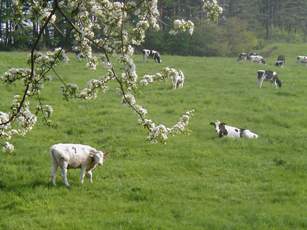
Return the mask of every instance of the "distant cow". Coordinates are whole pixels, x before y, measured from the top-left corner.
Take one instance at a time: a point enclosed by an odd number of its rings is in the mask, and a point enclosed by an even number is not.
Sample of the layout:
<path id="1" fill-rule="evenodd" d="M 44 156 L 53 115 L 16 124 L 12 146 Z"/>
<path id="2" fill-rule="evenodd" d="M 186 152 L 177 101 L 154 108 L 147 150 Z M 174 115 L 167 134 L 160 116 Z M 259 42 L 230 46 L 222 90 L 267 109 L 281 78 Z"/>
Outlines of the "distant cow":
<path id="1" fill-rule="evenodd" d="M 145 63 L 146 62 L 148 57 L 152 57 L 156 63 L 160 63 L 162 62 L 160 54 L 158 51 L 146 49 L 143 49 L 142 51 L 143 55 L 143 59 Z"/>
<path id="2" fill-rule="evenodd" d="M 257 53 L 253 52 L 248 52 L 250 53 L 242 52 L 244 53 L 240 53 L 237 60 L 238 61 L 246 60 L 250 60 L 249 57 L 253 55 L 255 56 L 258 55 Z"/>
<path id="3" fill-rule="evenodd" d="M 264 58 L 260 55 L 250 55 L 249 57 L 248 55 L 248 60 L 249 60 L 255 63 L 262 64 L 266 64 L 266 62 Z"/>
<path id="4" fill-rule="evenodd" d="M 254 138 L 258 138 L 258 135 L 247 129 L 233 127 L 233 126 L 226 125 L 224 122 L 216 121 L 217 122 L 212 122 L 209 124 L 213 125 L 219 137 L 223 137 L 240 138 L 247 138 L 251 139 Z"/>
<path id="5" fill-rule="evenodd" d="M 265 64 L 266 63 L 264 58 L 260 55 L 254 52 L 251 52 L 247 53 L 240 53 L 237 60 L 238 61 L 246 60 L 251 61 L 257 63 Z"/>
<path id="6" fill-rule="evenodd" d="M 278 77 L 277 73 L 269 70 L 258 70 L 257 73 L 257 83 L 260 89 L 262 87 L 263 81 L 271 81 L 273 85 L 274 84 L 276 88 L 282 86 L 282 82 L 281 81 Z"/>
<path id="7" fill-rule="evenodd" d="M 307 64 L 307 56 L 297 56 L 297 62 L 300 63 Z"/>
<path id="8" fill-rule="evenodd" d="M 275 61 L 275 66 L 282 67 L 284 66 L 286 62 L 285 57 L 284 55 L 279 55 L 277 58 L 276 63 Z"/>
<path id="9" fill-rule="evenodd" d="M 247 60 L 248 53 L 240 53 L 237 59 L 237 61 Z"/>

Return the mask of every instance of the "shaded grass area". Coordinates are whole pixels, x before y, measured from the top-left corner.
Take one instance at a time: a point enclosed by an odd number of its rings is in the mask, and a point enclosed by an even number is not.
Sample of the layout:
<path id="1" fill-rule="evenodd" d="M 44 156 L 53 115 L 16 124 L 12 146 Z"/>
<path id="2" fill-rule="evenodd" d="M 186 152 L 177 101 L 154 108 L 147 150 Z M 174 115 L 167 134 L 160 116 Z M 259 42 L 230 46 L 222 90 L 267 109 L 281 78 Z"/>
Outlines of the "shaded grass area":
<path id="1" fill-rule="evenodd" d="M 306 146 L 307 132 L 306 105 L 307 67 L 295 63 L 295 58 L 305 46 L 278 44 L 267 66 L 236 62 L 235 58 L 207 58 L 163 56 L 163 63 L 159 65 L 152 62 L 142 63 L 142 57 L 136 57 L 139 76 L 146 72 L 154 73 L 167 66 L 183 69 L 186 77 L 184 89 L 172 90 L 170 81 L 159 83 L 137 90 L 138 100 L 148 108 L 151 117 L 158 122 L 164 122 L 168 125 L 174 124 L 182 112 L 195 107 L 196 112 L 191 122 L 189 134 L 170 138 L 167 144 L 152 145 L 145 141 L 146 132 L 138 126 L 136 116 L 127 107 L 120 104 L 121 99 L 115 85 L 93 102 L 64 101 L 60 93 L 60 83 L 56 78 L 46 85 L 42 97 L 45 103 L 54 106 L 54 128 L 49 128 L 40 123 L 28 136 L 14 140 L 16 151 L 13 155 L 0 154 L 0 229 L 207 229 L 307 229 L 307 191 L 306 180 L 307 165 Z M 104 166 L 94 172 L 94 185 L 86 181 L 82 187 L 79 183 L 79 170 L 69 170 L 69 180 L 72 186 L 69 190 L 63 186 L 58 175 L 58 187 L 52 187 L 49 183 L 50 161 L 48 151 L 51 145 L 58 142 L 85 143 L 110 152 L 110 157 Z M 258 140 L 244 140 L 218 139 L 209 122 L 217 119 L 238 127 L 248 128 L 260 135 Z M 75 81 L 83 87 L 90 78 L 102 76 L 102 72 L 87 71 L 84 64 L 72 59 L 70 63 L 57 67 L 58 73 L 67 81 Z M 278 91 L 265 81 L 262 89 L 256 88 L 256 71 L 263 68 L 277 70 L 284 86 Z M 26 53 L 0 53 L 0 69 L 1 73 L 12 67 L 26 66 L 25 61 Z M 4 111 L 8 109 L 12 96 L 18 92 L 18 88 L 0 85 L 0 108 Z M 276 56 L 281 53 L 287 56 L 287 66 L 281 69 L 273 67 Z"/>

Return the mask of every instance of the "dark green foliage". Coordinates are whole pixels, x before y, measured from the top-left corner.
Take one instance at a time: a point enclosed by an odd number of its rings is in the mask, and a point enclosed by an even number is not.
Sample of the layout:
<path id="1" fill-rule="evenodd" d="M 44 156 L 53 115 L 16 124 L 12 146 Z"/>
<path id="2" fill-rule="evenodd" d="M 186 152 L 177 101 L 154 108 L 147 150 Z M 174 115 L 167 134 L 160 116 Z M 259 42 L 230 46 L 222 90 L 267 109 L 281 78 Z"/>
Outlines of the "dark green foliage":
<path id="1" fill-rule="evenodd" d="M 160 32 L 150 32 L 143 47 L 156 49 L 163 53 L 197 56 L 237 56 L 241 52 L 254 49 L 257 47 L 258 43 L 257 39 L 254 33 L 248 31 L 246 23 L 237 18 L 229 18 L 224 24 L 220 25 L 209 23 L 200 24 L 196 26 L 193 36 L 185 33 L 174 36 L 170 35 L 168 31 Z"/>
<path id="2" fill-rule="evenodd" d="M 247 52 L 256 47 L 263 47 L 264 40 L 283 42 L 305 42 L 307 39 L 307 0 L 219 0 L 219 2 L 224 9 L 224 12 L 217 24 L 208 24 L 205 12 L 201 10 L 202 0 L 159 0 L 159 10 L 161 18 L 160 23 L 161 30 L 158 32 L 149 32 L 143 48 L 158 50 L 163 53 L 186 55 L 209 56 L 233 56 L 243 51 Z M 13 20 L 16 16 L 11 7 L 12 0 L 2 0 L 0 3 L 0 50 L 27 48 L 31 47 L 33 38 L 38 34 L 37 16 L 28 17 L 28 21 L 34 21 L 33 27 L 29 22 L 27 27 L 24 22 Z M 71 49 L 74 39 L 70 33 L 71 29 L 67 22 L 57 13 L 56 27 L 64 33 L 64 38 L 53 25 L 49 25 L 44 33 L 43 39 L 39 43 L 39 48 L 52 48 L 61 46 L 67 49 Z M 169 30 L 172 25 L 173 19 L 191 19 L 196 25 L 195 33 L 192 37 L 187 34 L 182 34 L 176 37 L 168 35 Z M 25 12 L 28 7 L 28 1 L 23 1 Z M 68 16 L 72 12 L 66 12 Z M 103 31 L 95 31 L 98 34 Z"/>

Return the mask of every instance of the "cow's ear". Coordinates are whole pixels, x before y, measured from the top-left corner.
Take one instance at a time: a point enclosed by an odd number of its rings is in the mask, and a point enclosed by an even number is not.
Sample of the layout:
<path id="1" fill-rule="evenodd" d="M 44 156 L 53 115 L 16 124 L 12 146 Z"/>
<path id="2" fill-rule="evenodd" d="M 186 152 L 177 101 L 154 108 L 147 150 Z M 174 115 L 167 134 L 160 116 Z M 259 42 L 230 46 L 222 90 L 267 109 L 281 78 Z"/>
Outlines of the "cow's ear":
<path id="1" fill-rule="evenodd" d="M 89 156 L 92 158 L 94 158 L 96 154 L 96 152 L 91 150 Z"/>

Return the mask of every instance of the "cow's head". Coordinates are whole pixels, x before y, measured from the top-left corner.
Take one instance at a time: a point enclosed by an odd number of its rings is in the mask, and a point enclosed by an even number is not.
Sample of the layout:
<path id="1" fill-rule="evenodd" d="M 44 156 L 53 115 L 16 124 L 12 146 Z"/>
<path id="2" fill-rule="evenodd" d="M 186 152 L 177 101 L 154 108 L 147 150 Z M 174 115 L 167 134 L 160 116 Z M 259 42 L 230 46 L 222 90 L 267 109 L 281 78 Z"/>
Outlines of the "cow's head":
<path id="1" fill-rule="evenodd" d="M 221 122 L 217 120 L 216 122 L 210 122 L 210 125 L 213 125 L 215 127 L 216 131 L 219 136 L 220 137 L 227 136 L 228 134 L 228 132 L 225 127 L 226 124 L 223 122 Z"/>
<path id="2" fill-rule="evenodd" d="M 282 81 L 281 80 L 277 78 L 276 81 L 276 82 L 279 88 L 280 87 L 281 89 L 282 85 Z"/>
<path id="3" fill-rule="evenodd" d="M 160 54 L 157 52 L 156 52 L 154 56 L 154 58 L 157 63 L 161 63 L 162 62 Z"/>
<path id="4" fill-rule="evenodd" d="M 95 151 L 93 152 L 92 152 L 90 156 L 93 158 L 95 164 L 98 165 L 103 165 L 104 160 L 105 158 L 105 154 L 101 151 Z"/>

